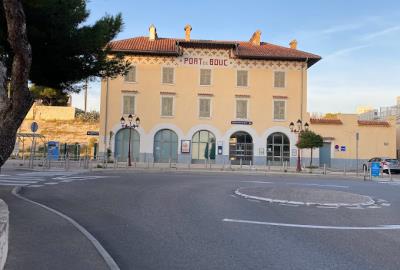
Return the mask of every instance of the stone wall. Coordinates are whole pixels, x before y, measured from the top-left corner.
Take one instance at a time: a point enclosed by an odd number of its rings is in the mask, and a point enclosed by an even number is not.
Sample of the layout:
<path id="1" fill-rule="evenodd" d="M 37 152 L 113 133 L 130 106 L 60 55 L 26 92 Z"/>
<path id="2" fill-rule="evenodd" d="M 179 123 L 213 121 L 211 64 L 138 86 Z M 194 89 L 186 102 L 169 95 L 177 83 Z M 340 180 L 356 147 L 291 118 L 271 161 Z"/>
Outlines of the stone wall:
<path id="1" fill-rule="evenodd" d="M 95 122 L 86 122 L 79 120 L 35 120 L 39 126 L 37 133 L 45 136 L 45 141 L 58 141 L 61 143 L 65 143 L 72 144 L 76 143 L 83 144 L 87 144 L 91 138 L 99 139 L 97 136 L 87 136 L 87 131 L 99 131 L 99 123 Z M 20 128 L 18 132 L 23 133 L 31 133 L 30 126 L 33 120 L 25 119 Z"/>
<path id="2" fill-rule="evenodd" d="M 59 106 L 43 106 L 35 104 L 34 104 L 28 113 L 25 119 L 34 120 L 74 120 L 75 118 L 75 108 L 73 107 Z"/>

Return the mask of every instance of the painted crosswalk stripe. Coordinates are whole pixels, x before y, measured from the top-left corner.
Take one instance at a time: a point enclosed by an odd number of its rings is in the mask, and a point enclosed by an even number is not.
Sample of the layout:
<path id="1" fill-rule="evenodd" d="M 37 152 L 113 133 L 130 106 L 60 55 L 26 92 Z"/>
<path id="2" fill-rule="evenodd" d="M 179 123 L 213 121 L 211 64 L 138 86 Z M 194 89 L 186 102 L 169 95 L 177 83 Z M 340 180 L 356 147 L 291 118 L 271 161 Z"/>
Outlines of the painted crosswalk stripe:
<path id="1" fill-rule="evenodd" d="M 39 182 L 40 181 L 30 181 L 22 180 L 6 179 L 0 179 L 0 183 L 22 183 L 31 184 Z"/>
<path id="2" fill-rule="evenodd" d="M 0 186 L 25 186 L 30 184 L 24 183 L 0 183 Z"/>

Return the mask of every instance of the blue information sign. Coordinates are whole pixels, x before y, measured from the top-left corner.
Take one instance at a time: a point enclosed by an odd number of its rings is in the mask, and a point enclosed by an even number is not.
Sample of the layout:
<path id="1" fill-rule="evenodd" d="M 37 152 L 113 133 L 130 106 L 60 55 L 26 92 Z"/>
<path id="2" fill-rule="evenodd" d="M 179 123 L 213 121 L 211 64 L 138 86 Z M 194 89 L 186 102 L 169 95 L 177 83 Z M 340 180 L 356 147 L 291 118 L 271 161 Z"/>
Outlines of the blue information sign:
<path id="1" fill-rule="evenodd" d="M 340 151 L 345 152 L 346 150 L 346 146 L 341 146 L 340 149 Z"/>
<path id="2" fill-rule="evenodd" d="M 380 162 L 372 162 L 371 165 L 371 175 L 375 177 L 378 177 L 380 174 Z"/>
<path id="3" fill-rule="evenodd" d="M 53 141 L 49 141 L 48 144 L 48 159 L 51 160 L 58 160 L 59 156 L 59 142 Z"/>

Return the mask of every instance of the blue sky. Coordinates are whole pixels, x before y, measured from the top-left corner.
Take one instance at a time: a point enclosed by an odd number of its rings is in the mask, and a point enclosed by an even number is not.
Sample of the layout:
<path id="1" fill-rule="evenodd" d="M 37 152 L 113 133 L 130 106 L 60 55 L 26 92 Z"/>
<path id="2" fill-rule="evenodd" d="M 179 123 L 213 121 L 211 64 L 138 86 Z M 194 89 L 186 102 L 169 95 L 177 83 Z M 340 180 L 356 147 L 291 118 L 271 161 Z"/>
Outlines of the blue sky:
<path id="1" fill-rule="evenodd" d="M 358 105 L 369 105 L 375 107 L 391 105 L 395 104 L 395 97 L 400 95 L 400 1 L 364 1 L 346 0 L 324 1 L 320 0 L 290 1 L 233 1 L 204 1 L 163 1 L 91 0 L 87 5 L 91 13 L 88 23 L 92 23 L 103 15 L 122 13 L 125 25 L 123 31 L 119 34 L 118 39 L 147 35 L 149 25 L 153 23 L 157 28 L 158 35 L 162 37 L 184 37 L 184 25 L 188 23 L 192 25 L 192 38 L 197 39 L 248 40 L 256 29 L 261 29 L 263 41 L 285 46 L 295 37 L 298 41 L 298 49 L 321 55 L 322 60 L 308 70 L 308 112 L 334 112 L 353 113 Z M 100 83 L 90 84 L 89 92 L 89 108 L 99 110 Z M 74 106 L 83 107 L 83 95 L 74 95 L 73 100 Z"/>

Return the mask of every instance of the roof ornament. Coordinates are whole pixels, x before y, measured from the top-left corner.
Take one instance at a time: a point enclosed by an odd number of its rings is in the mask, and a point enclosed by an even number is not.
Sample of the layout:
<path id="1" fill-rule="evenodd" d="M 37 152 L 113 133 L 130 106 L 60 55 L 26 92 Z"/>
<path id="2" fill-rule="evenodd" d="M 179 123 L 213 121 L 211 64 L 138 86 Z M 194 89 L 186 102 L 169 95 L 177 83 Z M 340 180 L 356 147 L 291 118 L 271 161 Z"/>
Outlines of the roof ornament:
<path id="1" fill-rule="evenodd" d="M 158 38 L 156 28 L 154 25 L 155 24 L 151 24 L 149 28 L 149 40 L 156 40 Z"/>
<path id="2" fill-rule="evenodd" d="M 293 39 L 289 44 L 290 48 L 293 49 L 297 49 L 297 47 L 298 43 L 296 39 Z"/>
<path id="3" fill-rule="evenodd" d="M 259 46 L 261 42 L 261 33 L 263 33 L 259 30 L 258 30 L 254 32 L 250 40 L 250 42 L 254 45 L 255 45 Z"/>
<path id="4" fill-rule="evenodd" d="M 185 33 L 185 41 L 190 41 L 190 36 L 192 28 L 190 24 L 188 24 L 184 27 Z"/>

